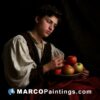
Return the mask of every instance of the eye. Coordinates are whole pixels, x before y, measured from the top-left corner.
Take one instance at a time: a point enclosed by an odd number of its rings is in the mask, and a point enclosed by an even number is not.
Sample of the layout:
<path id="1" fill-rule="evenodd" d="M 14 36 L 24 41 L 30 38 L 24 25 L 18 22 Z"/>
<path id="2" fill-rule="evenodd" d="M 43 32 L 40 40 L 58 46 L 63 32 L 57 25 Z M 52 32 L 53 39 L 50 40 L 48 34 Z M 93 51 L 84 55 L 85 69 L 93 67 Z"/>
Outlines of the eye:
<path id="1" fill-rule="evenodd" d="M 55 24 L 54 27 L 55 29 L 57 26 L 57 24 Z"/>
<path id="2" fill-rule="evenodd" d="M 53 22 L 49 19 L 47 19 L 47 22 L 51 24 Z"/>

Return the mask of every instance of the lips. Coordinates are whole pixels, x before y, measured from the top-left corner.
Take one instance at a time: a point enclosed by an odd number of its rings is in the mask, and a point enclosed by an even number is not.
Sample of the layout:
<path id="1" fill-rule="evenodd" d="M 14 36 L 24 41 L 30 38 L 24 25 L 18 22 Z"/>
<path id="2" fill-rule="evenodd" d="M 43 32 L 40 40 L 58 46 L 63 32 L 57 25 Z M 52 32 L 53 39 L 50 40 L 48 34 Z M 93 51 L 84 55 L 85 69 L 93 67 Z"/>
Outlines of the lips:
<path id="1" fill-rule="evenodd" d="M 44 33 L 49 34 L 51 33 L 51 31 L 47 31 Z"/>

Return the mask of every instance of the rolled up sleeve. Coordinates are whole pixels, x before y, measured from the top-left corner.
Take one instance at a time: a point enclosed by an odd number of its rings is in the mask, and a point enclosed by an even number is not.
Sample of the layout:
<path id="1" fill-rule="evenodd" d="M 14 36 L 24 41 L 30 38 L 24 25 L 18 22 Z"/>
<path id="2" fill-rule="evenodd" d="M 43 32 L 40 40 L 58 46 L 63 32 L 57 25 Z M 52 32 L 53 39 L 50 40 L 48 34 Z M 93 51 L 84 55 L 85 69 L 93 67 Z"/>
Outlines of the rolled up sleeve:
<path id="1" fill-rule="evenodd" d="M 61 56 L 63 60 L 64 59 L 64 55 L 65 56 L 63 52 L 59 49 L 57 48 L 52 44 L 51 45 L 51 49 L 52 55 L 52 59 L 59 56 L 60 58 Z"/>

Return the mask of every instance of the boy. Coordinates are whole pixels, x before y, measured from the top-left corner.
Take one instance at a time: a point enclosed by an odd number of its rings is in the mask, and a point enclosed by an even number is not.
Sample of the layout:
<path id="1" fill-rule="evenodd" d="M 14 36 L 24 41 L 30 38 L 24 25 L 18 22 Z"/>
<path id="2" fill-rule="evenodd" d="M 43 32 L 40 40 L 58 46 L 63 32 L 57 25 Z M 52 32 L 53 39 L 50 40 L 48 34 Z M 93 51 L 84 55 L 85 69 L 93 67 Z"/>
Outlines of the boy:
<path id="1" fill-rule="evenodd" d="M 37 12 L 37 13 L 35 17 L 35 21 L 33 29 L 24 33 L 18 35 L 9 40 L 5 46 L 3 56 L 5 76 L 8 84 L 9 84 L 9 86 L 17 88 L 25 88 L 32 85 L 35 86 L 42 82 L 40 82 L 40 80 L 42 81 L 44 77 L 45 74 L 51 70 L 52 70 L 58 67 L 62 67 L 63 65 L 64 57 L 64 53 L 58 49 L 52 44 L 48 43 L 42 39 L 47 37 L 53 32 L 59 21 L 60 15 L 61 15 L 58 10 L 55 7 L 48 5 L 45 6 L 42 6 Z"/>
<path id="2" fill-rule="evenodd" d="M 57 66 L 61 67 L 63 66 L 63 62 L 64 56 L 63 52 L 56 48 L 54 45 L 50 44 L 43 40 L 43 38 L 48 37 L 53 31 L 57 25 L 59 20 L 60 14 L 56 8 L 49 5 L 48 5 L 41 7 L 38 11 L 37 15 L 35 17 L 35 22 L 34 26 L 32 30 L 22 34 L 20 34 L 14 37 L 5 45 L 3 58 L 4 64 L 4 66 L 5 76 L 8 83 L 11 87 L 24 88 L 29 85 L 30 85 L 30 83 L 34 81 L 34 84 L 36 80 L 33 78 L 39 77 L 49 71 L 56 68 Z"/>

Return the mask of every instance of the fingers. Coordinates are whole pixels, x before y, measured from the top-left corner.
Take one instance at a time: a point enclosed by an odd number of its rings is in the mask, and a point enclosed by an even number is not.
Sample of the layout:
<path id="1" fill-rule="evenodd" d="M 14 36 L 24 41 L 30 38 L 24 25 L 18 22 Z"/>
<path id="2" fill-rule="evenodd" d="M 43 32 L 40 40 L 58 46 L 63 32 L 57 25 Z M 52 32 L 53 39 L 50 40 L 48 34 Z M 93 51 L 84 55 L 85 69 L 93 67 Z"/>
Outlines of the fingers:
<path id="1" fill-rule="evenodd" d="M 56 67 L 61 67 L 65 64 L 63 64 L 63 59 L 59 58 L 56 58 L 54 61 Z"/>
<path id="2" fill-rule="evenodd" d="M 89 75 L 89 71 L 88 70 L 84 70 L 81 76 L 82 76 L 83 79 L 86 79 Z"/>
<path id="3" fill-rule="evenodd" d="M 53 69 L 58 68 L 64 66 L 63 59 L 61 57 L 57 57 L 53 59 L 52 58 L 52 62 L 51 60 L 53 67 Z"/>
<path id="4" fill-rule="evenodd" d="M 53 61 L 61 63 L 65 62 L 64 61 L 61 57 L 56 57 L 58 58 L 54 58 Z"/>
<path id="5" fill-rule="evenodd" d="M 58 67 L 63 67 L 65 65 L 62 63 L 60 63 L 55 67 L 60 68 Z"/>
<path id="6" fill-rule="evenodd" d="M 50 70 L 57 68 L 65 66 L 64 65 L 64 59 L 61 58 L 63 57 L 56 57 L 54 58 L 46 65 L 50 68 L 48 69 L 52 69 Z"/>
<path id="7" fill-rule="evenodd" d="M 89 71 L 88 70 L 84 70 L 82 74 L 85 75 L 89 75 Z"/>

